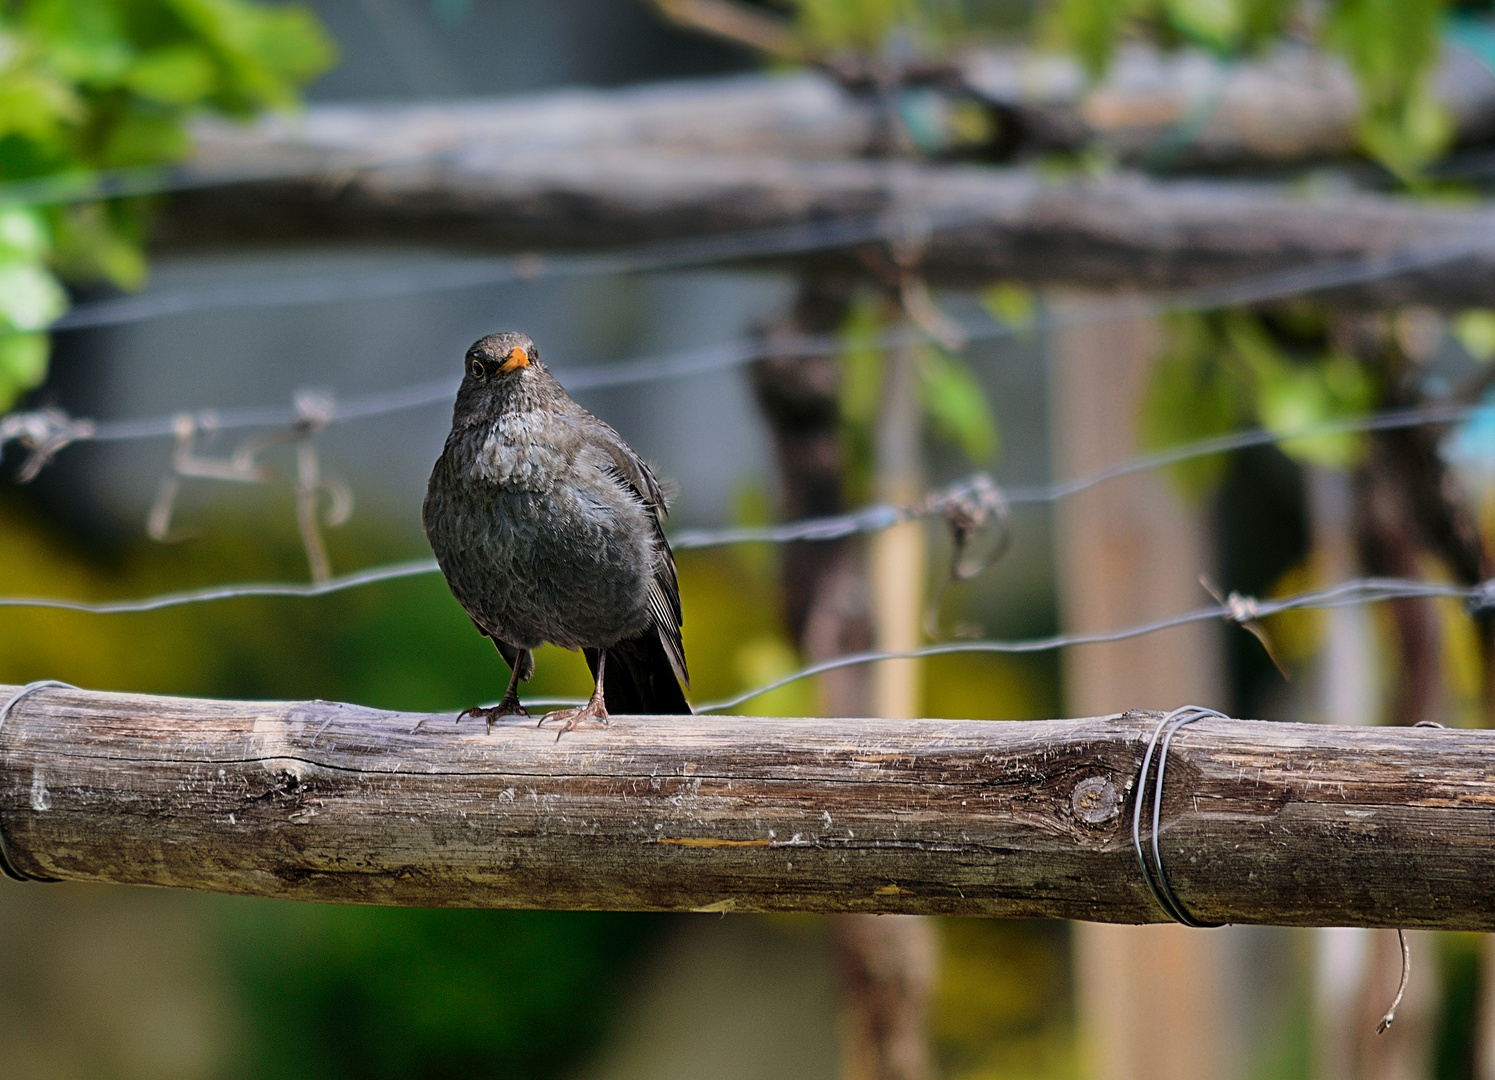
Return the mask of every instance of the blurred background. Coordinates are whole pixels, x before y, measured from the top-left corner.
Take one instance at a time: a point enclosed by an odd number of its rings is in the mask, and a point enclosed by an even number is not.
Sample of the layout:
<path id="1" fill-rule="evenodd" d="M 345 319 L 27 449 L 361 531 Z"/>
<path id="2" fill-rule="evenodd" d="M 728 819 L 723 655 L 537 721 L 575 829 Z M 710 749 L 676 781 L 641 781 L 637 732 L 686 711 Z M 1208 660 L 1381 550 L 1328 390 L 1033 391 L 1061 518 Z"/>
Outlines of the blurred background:
<path id="1" fill-rule="evenodd" d="M 343 185 L 379 161 L 282 167 L 275 155 L 326 117 L 421 103 L 434 130 L 466 100 L 561 93 L 583 115 L 632 85 L 684 79 L 681 101 L 719 86 L 792 88 L 807 69 L 833 105 L 802 121 L 806 156 L 910 163 L 967 174 L 1020 173 L 1042 185 L 1174 182 L 1320 199 L 1468 209 L 1485 198 L 1495 120 L 1495 39 L 1478 12 L 1420 0 L 1114 2 L 1110 0 L 803 0 L 799 4 L 616 0 L 320 0 L 302 7 L 235 0 L 19 0 L 0 7 L 0 399 L 10 421 L 53 408 L 100 423 L 188 415 L 188 438 L 84 440 L 45 456 L 20 420 L 8 428 L 0 494 L 0 595 L 105 600 L 245 581 L 294 581 L 429 556 L 418 518 L 424 482 L 449 426 L 450 395 L 313 432 L 320 488 L 353 497 L 346 521 L 299 526 L 295 432 L 259 454 L 274 476 L 227 483 L 182 468 L 183 456 L 224 461 L 243 441 L 205 413 L 288 406 L 308 389 L 335 402 L 456 379 L 466 345 L 499 328 L 527 330 L 556 374 L 676 485 L 675 533 L 820 516 L 882 500 L 907 504 L 980 468 L 1004 491 L 1033 490 L 1158 449 L 1248 427 L 1280 432 L 1398 407 L 1484 399 L 1495 349 L 1495 314 L 1476 303 L 1338 303 L 1284 293 L 1254 306 L 1115 303 L 1281 265 L 1226 257 L 1199 279 L 1132 271 L 940 269 L 877 241 L 845 258 L 640 259 L 616 273 L 522 273 L 469 286 L 428 288 L 460 259 L 672 239 L 601 218 L 467 231 L 453 190 L 393 226 Z M 1416 935 L 1417 975 L 1392 1036 L 1366 1036 L 1395 986 L 1395 936 L 1356 931 L 1080 927 L 999 920 L 911 920 L 889 946 L 823 917 L 349 909 L 115 887 L 3 883 L 0 1033 L 6 1077 L 370 1077 L 677 1078 L 1495 1077 L 1485 943 L 1475 935 Z M 695 701 L 723 699 L 840 652 L 950 638 L 1021 639 L 1134 624 L 1209 603 L 1206 588 L 1278 596 L 1370 573 L 1468 582 L 1487 578 L 1489 417 L 1463 424 L 1271 444 L 1130 477 L 1075 498 L 1015 503 L 1000 559 L 945 589 L 952 531 L 940 515 L 832 545 L 719 545 L 678 552 Z M 1275 659 L 1240 627 L 1200 626 L 1101 649 L 951 655 L 786 685 L 742 705 L 758 715 L 931 716 L 1015 721 L 1192 702 L 1267 719 L 1483 726 L 1489 714 L 1489 633 L 1450 601 L 1269 619 Z M 122 616 L 0 608 L 0 682 L 56 678 L 91 688 L 232 698 L 323 698 L 435 713 L 498 698 L 507 672 L 434 574 L 308 599 L 240 599 Z M 910 1073 L 869 1052 L 850 969 L 880 948 L 907 961 L 903 1008 L 921 1046 Z M 529 694 L 584 697 L 591 685 L 580 657 L 545 649 Z M 607 370 L 657 358 L 685 359 L 669 377 L 609 381 Z M 1232 80 L 1266 71 L 1286 97 L 1237 100 Z M 503 128 L 494 150 L 519 162 L 531 146 Z M 714 348 L 757 342 L 741 363 L 708 362 Z M 418 170 L 431 151 L 377 149 Z M 712 219 L 673 236 L 727 231 Z M 559 151 L 580 170 L 589 149 Z"/>

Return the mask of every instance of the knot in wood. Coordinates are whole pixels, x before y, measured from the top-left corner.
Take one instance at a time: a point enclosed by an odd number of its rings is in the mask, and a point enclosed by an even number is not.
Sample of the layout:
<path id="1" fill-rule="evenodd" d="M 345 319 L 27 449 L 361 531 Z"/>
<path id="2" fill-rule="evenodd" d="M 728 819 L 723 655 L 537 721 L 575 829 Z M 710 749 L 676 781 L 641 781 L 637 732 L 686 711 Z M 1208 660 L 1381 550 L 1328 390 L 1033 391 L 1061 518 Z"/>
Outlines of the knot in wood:
<path id="1" fill-rule="evenodd" d="M 1071 805 L 1076 817 L 1088 825 L 1097 825 L 1107 822 L 1118 815 L 1121 799 L 1120 794 L 1111 780 L 1103 776 L 1089 776 L 1079 781 L 1072 790 Z"/>

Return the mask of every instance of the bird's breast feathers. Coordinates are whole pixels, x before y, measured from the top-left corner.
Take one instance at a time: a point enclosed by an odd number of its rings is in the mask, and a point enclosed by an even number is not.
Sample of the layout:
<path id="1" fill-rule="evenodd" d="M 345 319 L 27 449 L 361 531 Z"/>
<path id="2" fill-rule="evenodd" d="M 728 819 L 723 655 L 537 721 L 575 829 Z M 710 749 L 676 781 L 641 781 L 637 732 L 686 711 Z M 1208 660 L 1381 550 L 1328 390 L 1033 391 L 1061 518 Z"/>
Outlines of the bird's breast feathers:
<path id="1" fill-rule="evenodd" d="M 472 458 L 469 479 L 519 491 L 547 491 L 571 469 L 573 454 L 569 442 L 552 418 L 532 411 L 503 415 L 489 428 Z"/>

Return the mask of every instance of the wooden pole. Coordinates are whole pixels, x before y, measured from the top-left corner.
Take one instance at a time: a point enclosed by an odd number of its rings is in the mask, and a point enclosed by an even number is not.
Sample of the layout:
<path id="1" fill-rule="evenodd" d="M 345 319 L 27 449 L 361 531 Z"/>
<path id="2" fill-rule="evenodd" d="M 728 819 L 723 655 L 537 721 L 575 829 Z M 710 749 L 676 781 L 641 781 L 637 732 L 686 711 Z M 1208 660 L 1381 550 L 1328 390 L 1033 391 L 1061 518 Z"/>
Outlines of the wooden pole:
<path id="1" fill-rule="evenodd" d="M 1166 918 L 1142 882 L 1131 843 L 1131 784 L 1158 719 L 1154 714 L 1033 722 L 843 720 L 725 717 L 615 718 L 609 729 L 557 736 L 526 721 L 456 728 L 449 714 L 423 717 L 327 702 L 229 702 L 51 689 L 28 696 L 13 708 L 0 733 L 0 823 L 14 865 L 37 877 L 164 886 L 328 902 L 563 909 L 944 913 L 1151 922 Z M 1195 916 L 1209 921 L 1495 930 L 1491 867 L 1495 862 L 1495 731 L 1354 728 L 1208 719 L 1191 725 L 1174 741 L 1168 760 L 1161 848 L 1172 886 Z"/>
<path id="2" fill-rule="evenodd" d="M 877 649 L 890 652 L 907 652 L 922 645 L 926 562 L 925 523 L 918 519 L 903 522 L 873 535 L 870 553 Z M 890 349 L 887 353 L 882 405 L 877 427 L 876 450 L 877 495 L 881 501 L 894 505 L 915 505 L 924 491 L 922 402 L 919 395 L 916 349 L 912 347 Z M 875 667 L 873 699 L 877 716 L 902 720 L 920 715 L 923 699 L 922 660 L 885 660 Z"/>
<path id="3" fill-rule="evenodd" d="M 1232 1011 L 1226 1010 L 1229 944 L 1221 934 L 1203 934 L 1177 925 L 1136 928 L 1084 925 L 1075 927 L 1077 1015 L 1097 1080 L 1185 1080 L 1236 1075 L 1231 1056 Z M 1065 502 L 1058 517 L 1064 628 L 1082 632 L 1154 618 L 1198 604 L 1205 597 L 1197 576 L 1213 569 L 1214 556 L 1200 515 L 1182 504 L 1162 474 L 1129 477 Z M 1065 330 L 1053 337 L 1051 362 L 1056 470 L 1060 476 L 1080 475 L 1137 453 L 1135 426 L 1141 396 L 1163 337 L 1154 321 L 1130 320 Z M 1070 651 L 1064 657 L 1066 699 L 1071 709 L 1102 711 L 1141 701 L 1221 706 L 1223 676 L 1217 628 L 1191 626 L 1124 642 Z"/>

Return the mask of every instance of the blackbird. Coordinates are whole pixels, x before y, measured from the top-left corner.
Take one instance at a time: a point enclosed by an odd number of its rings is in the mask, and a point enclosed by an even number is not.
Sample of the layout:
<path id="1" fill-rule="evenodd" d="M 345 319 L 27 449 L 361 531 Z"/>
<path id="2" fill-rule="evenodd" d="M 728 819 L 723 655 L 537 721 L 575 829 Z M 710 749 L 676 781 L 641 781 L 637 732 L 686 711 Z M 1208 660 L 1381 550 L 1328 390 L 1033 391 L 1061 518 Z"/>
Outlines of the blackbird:
<path id="1" fill-rule="evenodd" d="M 609 713 L 690 714 L 681 684 L 690 685 L 681 638 L 682 618 L 674 559 L 661 527 L 667 503 L 654 474 L 615 430 L 574 402 L 543 365 L 533 342 L 525 333 L 507 332 L 487 335 L 468 349 L 450 434 L 432 472 L 423 507 L 423 525 L 449 587 L 478 630 L 492 640 L 512 672 L 499 706 L 467 709 L 457 719 L 478 715 L 489 725 L 502 715 L 529 715 L 518 699 L 518 684 L 533 675 L 533 650 L 545 642 L 582 651 L 595 679 L 595 691 L 586 705 L 547 714 L 539 722 L 561 721 L 561 734 L 578 726 L 605 726 Z"/>

